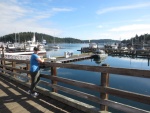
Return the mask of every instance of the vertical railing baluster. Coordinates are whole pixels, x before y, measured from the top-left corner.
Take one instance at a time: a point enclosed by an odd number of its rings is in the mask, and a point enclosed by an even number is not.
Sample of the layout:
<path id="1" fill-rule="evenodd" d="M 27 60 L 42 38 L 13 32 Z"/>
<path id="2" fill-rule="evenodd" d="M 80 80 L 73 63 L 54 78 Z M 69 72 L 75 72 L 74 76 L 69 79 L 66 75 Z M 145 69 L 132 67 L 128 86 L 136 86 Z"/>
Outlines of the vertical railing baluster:
<path id="1" fill-rule="evenodd" d="M 0 51 L 0 56 L 1 54 L 0 58 L 3 58 L 2 57 L 2 46 L 1 44 Z M 2 59 L 0 61 L 1 65 L 2 65 Z M 2 66 L 0 66 L 1 69 L 2 67 Z"/>
<path id="2" fill-rule="evenodd" d="M 57 67 L 51 67 L 51 76 L 55 76 L 53 77 L 57 76 Z M 52 80 L 51 83 L 52 81 L 52 85 L 57 84 L 57 81 Z M 57 90 L 53 88 L 52 87 L 52 92 L 57 92 Z M 53 60 L 52 62 L 54 62 Z"/>
<path id="3" fill-rule="evenodd" d="M 16 62 L 12 61 L 12 67 L 15 68 L 16 68 Z M 11 71 L 14 73 L 17 71 L 14 69 Z M 13 76 L 16 77 L 15 73 Z"/>
<path id="4" fill-rule="evenodd" d="M 106 87 L 110 86 L 109 85 L 109 73 L 101 73 L 101 86 Z M 101 99 L 108 100 L 108 94 L 106 93 L 101 93 L 100 96 Z M 100 105 L 101 112 L 102 111 L 108 111 L 108 106 L 104 105 Z M 104 64 L 101 65 L 107 67 L 110 65 Z"/>
<path id="5" fill-rule="evenodd" d="M 2 53 L 1 58 L 3 58 L 3 60 L 1 62 L 3 66 L 5 65 L 4 54 L 4 47 L 2 45 Z M 5 74 L 5 70 L 4 72 L 5 68 L 6 67 L 2 67 L 3 71 L 2 70 L 3 74 Z"/>
<path id="6" fill-rule="evenodd" d="M 30 63 L 26 63 L 26 70 L 29 71 L 30 69 Z M 27 75 L 28 79 L 29 77 L 30 76 L 31 79 L 30 73 L 29 75 L 29 72 Z M 31 80 L 30 78 L 30 80 L 30 81 L 27 81 L 31 83 Z"/>

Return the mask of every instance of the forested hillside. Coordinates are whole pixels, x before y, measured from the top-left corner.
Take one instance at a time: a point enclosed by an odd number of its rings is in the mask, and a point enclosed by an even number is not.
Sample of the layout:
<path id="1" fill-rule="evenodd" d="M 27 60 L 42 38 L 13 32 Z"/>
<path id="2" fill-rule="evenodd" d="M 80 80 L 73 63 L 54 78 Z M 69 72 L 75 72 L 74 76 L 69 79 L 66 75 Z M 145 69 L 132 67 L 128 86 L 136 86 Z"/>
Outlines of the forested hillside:
<path id="1" fill-rule="evenodd" d="M 82 40 L 69 37 L 65 37 L 63 38 L 59 37 L 55 37 L 50 35 L 39 33 L 35 33 L 36 41 L 41 42 L 42 42 L 42 39 L 44 39 L 48 42 L 46 43 L 54 43 L 54 38 L 55 40 L 55 42 L 58 43 L 89 43 L 89 40 Z M 16 33 L 10 34 L 0 37 L 0 42 L 10 42 L 15 43 L 13 42 L 25 43 L 23 42 L 28 41 L 32 39 L 34 33 L 32 32 L 23 32 L 19 33 Z M 96 40 L 92 39 L 94 40 L 90 40 L 90 42 L 101 43 L 111 43 L 109 42 L 113 43 L 111 42 L 117 43 L 121 41 L 109 39 L 100 39 Z"/>
<path id="2" fill-rule="evenodd" d="M 81 43 L 82 41 L 78 39 L 68 37 L 64 38 L 54 37 L 53 36 L 40 33 L 35 33 L 36 41 L 41 42 L 42 42 L 42 39 L 44 39 L 48 42 L 46 43 L 54 43 L 54 38 L 55 40 L 55 42 L 58 43 Z M 6 35 L 2 37 L 0 37 L 0 41 L 3 42 L 13 42 L 11 43 L 17 42 L 24 43 L 22 42 L 28 41 L 32 39 L 34 33 L 32 32 L 20 32 L 22 33 L 18 33 L 14 34 L 16 33 Z"/>
<path id="3" fill-rule="evenodd" d="M 127 40 L 123 40 L 122 43 L 132 44 L 132 43 L 136 44 L 134 43 L 143 43 L 148 44 L 150 41 L 150 35 L 149 34 L 146 34 L 142 35 L 139 36 L 137 34 L 136 36 L 131 38 Z"/>

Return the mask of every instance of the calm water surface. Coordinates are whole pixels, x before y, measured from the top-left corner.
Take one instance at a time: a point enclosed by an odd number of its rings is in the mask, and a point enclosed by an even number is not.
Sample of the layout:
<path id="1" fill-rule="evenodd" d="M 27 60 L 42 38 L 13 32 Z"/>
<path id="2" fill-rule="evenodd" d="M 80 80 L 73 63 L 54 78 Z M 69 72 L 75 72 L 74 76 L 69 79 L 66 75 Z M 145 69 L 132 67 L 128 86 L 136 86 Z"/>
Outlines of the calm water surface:
<path id="1" fill-rule="evenodd" d="M 125 76 L 113 74 L 110 74 L 110 80 L 109 85 L 110 87 L 120 89 L 134 92 L 143 94 L 150 95 L 150 79 L 135 77 Z M 92 59 L 85 60 L 76 62 L 73 62 L 73 64 L 85 65 L 100 66 L 103 64 L 108 64 L 112 67 L 127 68 L 141 69 L 148 70 L 150 69 L 150 66 L 148 66 L 148 61 L 147 59 L 143 59 L 135 58 L 135 59 L 127 57 L 116 57 L 108 56 L 108 57 L 100 62 L 97 62 Z M 100 85 L 100 77 L 101 73 L 95 72 L 84 71 L 78 70 L 69 69 L 59 68 L 57 71 L 57 76 L 58 76 L 75 80 L 77 80 L 92 83 L 99 85 Z M 52 50 L 47 49 L 47 53 L 46 56 L 64 56 L 64 52 L 69 51 L 74 53 L 75 54 L 80 54 L 81 52 L 76 50 L 80 50 L 82 46 L 83 47 L 88 47 L 88 44 L 59 44 L 61 48 L 62 49 Z M 125 99 L 124 99 L 110 95 L 109 98 L 110 100 L 114 100 L 119 102 L 122 103 L 127 103 L 130 105 L 141 108 L 142 109 L 150 110 L 150 106 Z M 67 85 L 66 84 L 58 83 L 60 84 L 68 87 L 77 89 L 83 91 L 90 93 L 88 94 L 93 94 L 97 96 L 101 95 L 100 94 L 96 92 L 90 91 L 85 89 L 81 89 L 76 87 Z M 71 95 L 60 92 L 70 97 L 76 98 L 76 99 L 88 102 L 88 103 L 98 107 L 100 106 L 96 104 L 80 98 L 77 98 Z M 114 110 L 110 108 L 109 110 L 113 113 L 121 113 L 120 111 Z M 45 70 L 43 70 L 44 73 L 49 74 L 50 72 L 51 71 Z"/>

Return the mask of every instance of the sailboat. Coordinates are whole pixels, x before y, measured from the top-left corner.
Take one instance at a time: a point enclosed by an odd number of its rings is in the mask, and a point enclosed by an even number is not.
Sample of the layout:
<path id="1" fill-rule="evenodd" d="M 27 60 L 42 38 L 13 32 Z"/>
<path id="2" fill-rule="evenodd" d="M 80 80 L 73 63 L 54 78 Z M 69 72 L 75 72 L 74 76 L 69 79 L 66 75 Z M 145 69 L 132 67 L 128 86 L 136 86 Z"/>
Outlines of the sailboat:
<path id="1" fill-rule="evenodd" d="M 59 45 L 55 44 L 55 36 L 54 39 L 54 45 L 51 47 L 54 49 L 59 49 L 61 47 Z"/>
<path id="2" fill-rule="evenodd" d="M 16 51 L 16 45 L 15 47 L 16 41 L 16 32 L 15 35 L 15 43 L 7 42 L 6 49 L 7 52 L 12 52 Z"/>
<path id="3" fill-rule="evenodd" d="M 44 40 L 42 36 L 42 42 L 40 42 L 44 45 L 48 44 L 47 43 L 45 39 Z"/>

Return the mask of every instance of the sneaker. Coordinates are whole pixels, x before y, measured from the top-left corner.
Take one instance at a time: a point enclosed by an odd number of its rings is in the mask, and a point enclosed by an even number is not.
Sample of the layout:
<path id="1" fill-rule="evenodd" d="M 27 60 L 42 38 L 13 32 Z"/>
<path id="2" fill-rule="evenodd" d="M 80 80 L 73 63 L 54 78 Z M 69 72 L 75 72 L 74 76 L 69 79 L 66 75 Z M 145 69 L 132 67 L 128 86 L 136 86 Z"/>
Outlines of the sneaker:
<path id="1" fill-rule="evenodd" d="M 35 93 L 31 94 L 35 99 L 38 95 L 39 95 L 36 91 Z"/>
<path id="2" fill-rule="evenodd" d="M 28 90 L 27 93 L 30 94 L 31 94 L 31 90 Z"/>

